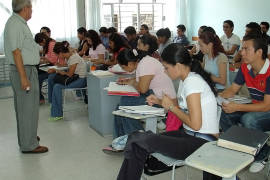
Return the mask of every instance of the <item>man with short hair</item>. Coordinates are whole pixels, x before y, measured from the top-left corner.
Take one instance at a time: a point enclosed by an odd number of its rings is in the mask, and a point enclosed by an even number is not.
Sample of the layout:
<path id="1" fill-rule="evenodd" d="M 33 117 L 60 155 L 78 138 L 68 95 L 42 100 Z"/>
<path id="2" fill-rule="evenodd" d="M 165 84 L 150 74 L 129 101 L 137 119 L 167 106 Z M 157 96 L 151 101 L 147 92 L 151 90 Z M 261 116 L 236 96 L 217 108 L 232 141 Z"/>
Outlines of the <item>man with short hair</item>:
<path id="1" fill-rule="evenodd" d="M 39 145 L 39 137 L 37 136 L 37 132 L 39 113 L 39 89 L 38 76 L 36 67 L 39 63 L 39 49 L 32 36 L 32 34 L 27 24 L 27 20 L 31 19 L 32 11 L 32 7 L 31 0 L 12 0 L 13 13 L 6 23 L 4 31 L 4 46 L 5 54 L 10 65 L 10 80 L 14 94 L 14 101 L 17 123 L 18 144 L 22 153 L 43 153 L 48 151 L 47 147 Z"/>
<path id="2" fill-rule="evenodd" d="M 256 129 L 262 131 L 269 131 L 270 129 L 270 63 L 267 58 L 267 46 L 266 42 L 261 35 L 256 33 L 254 34 L 251 33 L 245 36 L 244 35 L 241 53 L 243 62 L 238 72 L 233 84 L 230 87 L 220 94 L 223 98 L 228 98 L 233 97 L 240 89 L 245 83 L 252 99 L 252 104 L 237 104 L 233 102 L 223 103 L 222 108 L 223 110 L 221 114 L 220 123 L 222 130 L 225 131 L 232 126 L 240 124 L 244 127 L 252 129 Z M 263 149 L 255 159 L 257 161 L 251 166 L 250 171 L 253 172 L 258 172 L 264 167 L 263 162 L 267 157 L 267 155 L 269 148 L 266 144 Z"/>
<path id="3" fill-rule="evenodd" d="M 132 26 L 128 26 L 124 31 L 125 34 L 128 41 L 129 46 L 133 49 L 136 49 L 137 47 L 137 42 L 139 38 L 136 33 L 136 31 L 134 27 Z"/>
<path id="4" fill-rule="evenodd" d="M 265 38 L 266 39 L 268 44 L 270 44 L 270 37 L 267 33 L 269 29 L 269 23 L 267 22 L 261 22 L 261 24 L 260 25 L 263 36 L 263 38 Z"/>
<path id="5" fill-rule="evenodd" d="M 173 43 L 178 43 L 184 46 L 188 46 L 189 44 L 189 42 L 186 36 L 185 35 L 186 27 L 182 24 L 181 24 L 177 26 L 177 36 L 174 38 Z"/>

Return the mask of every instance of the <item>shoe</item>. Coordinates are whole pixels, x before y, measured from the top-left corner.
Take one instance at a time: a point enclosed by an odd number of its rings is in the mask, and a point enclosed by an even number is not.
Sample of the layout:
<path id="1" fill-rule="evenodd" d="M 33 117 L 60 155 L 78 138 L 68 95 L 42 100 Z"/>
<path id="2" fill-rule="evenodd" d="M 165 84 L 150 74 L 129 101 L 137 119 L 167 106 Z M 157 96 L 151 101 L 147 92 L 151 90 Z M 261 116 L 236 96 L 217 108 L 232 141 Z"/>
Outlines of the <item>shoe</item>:
<path id="1" fill-rule="evenodd" d="M 41 105 L 45 104 L 45 100 L 43 99 L 40 100 L 40 105 Z"/>
<path id="2" fill-rule="evenodd" d="M 59 117 L 51 117 L 47 120 L 51 122 L 61 120 L 63 119 L 63 116 Z"/>
<path id="3" fill-rule="evenodd" d="M 37 135 L 37 140 L 40 141 L 40 137 L 38 136 Z"/>
<path id="4" fill-rule="evenodd" d="M 249 170 L 249 172 L 253 173 L 257 173 L 261 171 L 265 167 L 266 163 L 265 161 L 258 162 L 257 160 L 257 162 L 253 162 L 250 167 Z"/>
<path id="5" fill-rule="evenodd" d="M 38 146 L 37 148 L 31 151 L 22 151 L 22 153 L 27 154 L 35 154 L 48 152 L 48 148 L 44 146 Z"/>
<path id="6" fill-rule="evenodd" d="M 157 128 L 160 130 L 165 130 L 166 128 L 166 124 L 162 121 L 161 121 L 157 123 Z"/>
<path id="7" fill-rule="evenodd" d="M 106 154 L 112 155 L 115 154 L 122 154 L 123 152 L 123 150 L 117 150 L 112 147 L 113 146 L 109 146 L 102 149 L 102 151 Z"/>

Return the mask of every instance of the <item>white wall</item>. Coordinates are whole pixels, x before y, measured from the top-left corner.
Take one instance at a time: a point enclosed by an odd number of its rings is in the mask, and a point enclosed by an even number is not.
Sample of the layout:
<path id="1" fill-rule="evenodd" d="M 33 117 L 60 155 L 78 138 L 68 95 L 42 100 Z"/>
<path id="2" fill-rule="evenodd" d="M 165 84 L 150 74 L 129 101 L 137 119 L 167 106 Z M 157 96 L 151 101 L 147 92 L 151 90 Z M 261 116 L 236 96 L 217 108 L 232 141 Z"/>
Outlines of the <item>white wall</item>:
<path id="1" fill-rule="evenodd" d="M 189 37 L 193 36 L 197 36 L 198 28 L 202 25 L 212 26 L 216 31 L 219 36 L 224 35 L 222 27 L 223 25 L 223 21 L 229 19 L 233 21 L 235 26 L 234 33 L 238 35 L 241 39 L 243 37 L 245 30 L 245 25 L 252 21 L 259 23 L 262 21 L 268 21 L 270 24 L 270 0 L 189 0 L 190 5 L 189 12 L 190 15 Z"/>

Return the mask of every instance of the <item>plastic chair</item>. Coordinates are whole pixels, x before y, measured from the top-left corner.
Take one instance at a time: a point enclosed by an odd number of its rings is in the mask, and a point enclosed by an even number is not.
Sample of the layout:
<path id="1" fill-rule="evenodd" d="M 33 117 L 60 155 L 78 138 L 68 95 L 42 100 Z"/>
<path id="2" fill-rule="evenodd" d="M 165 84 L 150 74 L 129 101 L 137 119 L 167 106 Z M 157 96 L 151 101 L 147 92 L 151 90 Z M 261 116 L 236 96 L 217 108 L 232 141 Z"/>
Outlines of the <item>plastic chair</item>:
<path id="1" fill-rule="evenodd" d="M 72 109 L 66 109 L 66 105 L 67 105 L 66 101 L 67 95 L 68 92 L 72 92 L 72 94 L 74 98 L 74 99 L 78 99 L 78 96 L 77 98 L 76 96 L 76 92 L 79 91 L 81 95 L 82 99 L 81 97 L 79 100 L 84 100 L 86 96 L 87 88 L 88 87 L 85 87 L 81 88 L 69 88 L 63 89 L 64 93 L 63 91 L 63 111 L 66 112 L 74 111 L 82 108 L 80 107 Z"/>

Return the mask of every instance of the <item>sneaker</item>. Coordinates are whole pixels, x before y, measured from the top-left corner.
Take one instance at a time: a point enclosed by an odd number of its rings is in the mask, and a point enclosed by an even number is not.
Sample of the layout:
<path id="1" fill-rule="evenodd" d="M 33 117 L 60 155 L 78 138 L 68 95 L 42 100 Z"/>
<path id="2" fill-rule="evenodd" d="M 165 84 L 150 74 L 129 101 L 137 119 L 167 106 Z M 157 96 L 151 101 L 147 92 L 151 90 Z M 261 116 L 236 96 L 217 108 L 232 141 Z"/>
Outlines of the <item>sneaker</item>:
<path id="1" fill-rule="evenodd" d="M 157 128 L 160 130 L 165 130 L 166 129 L 166 125 L 163 121 L 159 121 L 161 122 L 157 123 Z"/>
<path id="2" fill-rule="evenodd" d="M 50 117 L 48 121 L 52 122 L 55 121 L 62 120 L 63 118 L 63 116 L 59 117 Z"/>
<path id="3" fill-rule="evenodd" d="M 261 171 L 265 167 L 266 163 L 265 161 L 258 162 L 257 160 L 257 162 L 253 162 L 250 167 L 249 170 L 249 172 L 253 173 L 257 173 Z"/>

